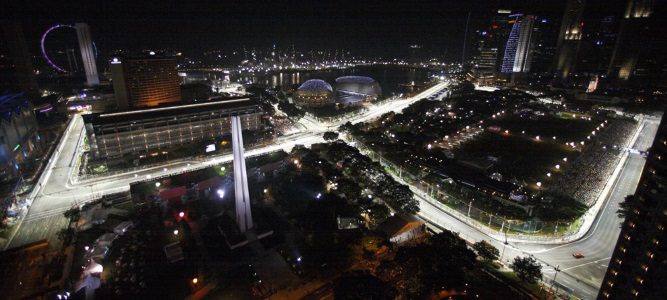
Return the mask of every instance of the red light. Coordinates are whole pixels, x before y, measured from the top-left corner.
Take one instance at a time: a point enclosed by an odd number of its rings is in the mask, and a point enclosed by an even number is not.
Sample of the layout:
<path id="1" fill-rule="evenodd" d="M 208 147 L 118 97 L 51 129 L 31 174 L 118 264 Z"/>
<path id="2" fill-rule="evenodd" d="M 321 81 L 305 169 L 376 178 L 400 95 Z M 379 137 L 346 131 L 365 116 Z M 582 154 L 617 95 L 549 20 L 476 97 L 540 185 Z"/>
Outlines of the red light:
<path id="1" fill-rule="evenodd" d="M 583 27 L 584 26 L 584 22 L 582 22 L 584 21 L 580 22 L 580 27 Z"/>
<path id="2" fill-rule="evenodd" d="M 492 28 L 492 29 L 496 29 L 499 27 L 497 25 L 493 25 Z"/>
<path id="3" fill-rule="evenodd" d="M 536 17 L 531 15 L 530 19 L 531 17 L 531 21 L 532 20 L 536 19 L 534 18 Z"/>

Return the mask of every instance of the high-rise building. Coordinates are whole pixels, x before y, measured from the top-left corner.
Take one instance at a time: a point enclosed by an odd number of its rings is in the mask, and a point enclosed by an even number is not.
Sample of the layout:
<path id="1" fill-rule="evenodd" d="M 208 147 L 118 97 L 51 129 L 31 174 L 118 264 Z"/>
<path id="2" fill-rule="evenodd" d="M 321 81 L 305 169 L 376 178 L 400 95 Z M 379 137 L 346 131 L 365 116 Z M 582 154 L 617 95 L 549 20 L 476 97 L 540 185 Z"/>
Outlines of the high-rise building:
<path id="1" fill-rule="evenodd" d="M 472 80 L 479 84 L 492 84 L 496 82 L 496 75 L 499 73 L 508 36 L 511 29 L 510 18 L 511 10 L 500 9 L 491 16 L 489 16 L 490 22 L 486 23 L 477 31 L 475 48 L 476 52 L 472 59 L 472 71 L 470 75 Z"/>
<path id="2" fill-rule="evenodd" d="M 21 24 L 15 21 L 3 21 L 1 29 L 3 34 L 0 44 L 0 90 L 16 92 L 25 92 L 31 95 L 36 95 L 38 90 L 30 54 L 26 43 Z"/>
<path id="3" fill-rule="evenodd" d="M 531 72 L 536 73 L 543 73 L 552 71 L 552 68 L 557 46 L 558 29 L 554 20 L 543 17 L 535 17 L 535 24 L 533 30 L 533 37 L 534 43 L 531 66 Z"/>
<path id="4" fill-rule="evenodd" d="M 641 56 L 651 59 L 655 59 L 654 55 L 658 53 L 652 53 L 655 48 L 650 45 L 658 42 L 650 39 L 651 31 L 662 30 L 662 28 L 656 28 L 651 26 L 651 19 L 655 19 L 654 12 L 654 0 L 629 0 L 625 11 L 622 17 L 621 24 L 611 62 L 608 69 L 608 76 L 614 79 L 627 80 L 632 76 L 636 69 Z M 664 49 L 659 50 L 664 52 Z"/>
<path id="5" fill-rule="evenodd" d="M 648 155 L 636 192 L 627 211 L 624 223 L 599 293 L 598 299 L 664 299 L 667 294 L 667 169 L 667 113 L 663 117 L 656 136 Z"/>
<path id="6" fill-rule="evenodd" d="M 82 61 L 86 77 L 86 85 L 91 86 L 99 85 L 99 78 L 97 70 L 95 53 L 93 51 L 92 41 L 88 24 L 84 23 L 76 23 L 74 27 L 76 28 L 77 36 L 82 59 Z"/>
<path id="7" fill-rule="evenodd" d="M 555 70 L 561 79 L 567 79 L 570 73 L 574 70 L 581 41 L 583 34 L 583 29 L 584 23 L 582 20 L 585 4 L 585 0 L 568 0 L 562 20 L 557 45 L 557 54 L 555 62 Z"/>
<path id="8" fill-rule="evenodd" d="M 155 106 L 165 103 L 181 102 L 180 78 L 177 73 L 177 66 L 175 58 L 152 55 L 144 57 L 124 58 L 121 59 L 117 58 L 112 59 L 110 66 L 115 94 L 117 99 L 119 109 Z"/>
<path id="9" fill-rule="evenodd" d="M 614 15 L 605 15 L 600 17 L 586 18 L 586 28 L 581 43 L 578 56 L 578 60 L 576 64 L 576 69 L 578 73 L 586 73 L 594 75 L 602 75 L 606 74 L 610 63 L 616 41 L 618 30 L 619 17 Z"/>
<path id="10" fill-rule="evenodd" d="M 530 15 L 515 14 L 509 17 L 514 19 L 510 21 L 512 24 L 512 28 L 509 34 L 504 52 L 501 72 L 506 74 L 525 73 L 530 71 L 532 57 L 534 24 L 535 16 Z"/>

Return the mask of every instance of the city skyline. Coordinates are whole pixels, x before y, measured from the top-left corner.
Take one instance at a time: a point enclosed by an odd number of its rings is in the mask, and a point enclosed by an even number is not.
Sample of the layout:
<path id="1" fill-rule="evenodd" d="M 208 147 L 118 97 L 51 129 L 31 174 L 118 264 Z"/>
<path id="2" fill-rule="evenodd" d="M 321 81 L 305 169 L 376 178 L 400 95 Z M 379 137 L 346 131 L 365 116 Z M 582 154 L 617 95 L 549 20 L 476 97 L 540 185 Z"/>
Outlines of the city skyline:
<path id="1" fill-rule="evenodd" d="M 369 299 L 658 299 L 667 296 L 665 281 L 665 163 L 667 130 L 667 36 L 663 32 L 667 7 L 654 0 L 495 0 L 398 2 L 188 1 L 32 3 L 9 4 L 9 13 L 0 20 L 0 281 L 3 299 L 296 299 L 364 300 Z"/>
<path id="2" fill-rule="evenodd" d="M 335 4 L 315 3 L 308 5 L 292 3 L 276 3 L 258 8 L 251 3 L 221 4 L 217 11 L 214 3 L 209 10 L 210 3 L 181 3 L 183 9 L 177 5 L 146 6 L 152 9 L 128 10 L 123 2 L 96 6 L 78 5 L 75 1 L 60 8 L 47 4 L 14 10 L 17 19 L 27 21 L 25 14 L 54 8 L 54 14 L 37 22 L 25 22 L 27 40 L 32 41 L 52 24 L 86 21 L 92 28 L 92 34 L 97 44 L 106 52 L 116 49 L 132 49 L 169 48 L 184 51 L 190 55 L 198 55 L 202 50 L 223 49 L 231 42 L 238 46 L 243 45 L 249 48 L 266 48 L 276 44 L 283 48 L 294 46 L 307 51 L 322 49 L 348 49 L 358 55 L 371 56 L 408 56 L 410 44 L 422 44 L 429 55 L 444 57 L 453 60 L 460 57 L 468 12 L 472 14 L 469 35 L 476 29 L 476 25 L 498 9 L 509 9 L 515 12 L 550 18 L 560 18 L 565 4 L 554 1 L 541 1 L 539 6 L 531 5 L 531 1 L 429 2 L 416 5 L 401 3 L 395 6 L 364 5 L 346 1 Z M 621 14 L 623 9 L 610 9 L 619 6 L 608 5 L 606 14 Z M 192 32 L 207 38 L 206 44 L 193 38 Z M 604 10 L 587 12 L 592 15 L 605 14 Z M 152 30 L 154 24 L 160 24 L 161 30 Z M 291 17 L 282 18 L 283 13 Z M 32 51 L 34 43 L 29 43 Z"/>

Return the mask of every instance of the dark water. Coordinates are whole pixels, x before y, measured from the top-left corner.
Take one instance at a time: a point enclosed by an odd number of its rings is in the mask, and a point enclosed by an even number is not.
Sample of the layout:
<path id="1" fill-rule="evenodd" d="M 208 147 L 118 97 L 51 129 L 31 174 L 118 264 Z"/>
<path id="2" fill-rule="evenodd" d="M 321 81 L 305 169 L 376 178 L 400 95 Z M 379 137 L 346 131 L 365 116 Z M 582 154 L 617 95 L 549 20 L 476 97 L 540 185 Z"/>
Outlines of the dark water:
<path id="1" fill-rule="evenodd" d="M 326 81 L 333 86 L 337 77 L 353 75 L 360 76 L 367 76 L 376 80 L 381 85 L 383 97 L 388 97 L 399 94 L 412 92 L 416 88 L 428 81 L 433 73 L 427 69 L 423 69 L 395 66 L 360 66 L 346 69 L 285 72 L 248 76 L 240 76 L 233 74 L 230 76 L 232 81 L 237 81 L 243 83 L 250 83 L 266 85 L 272 87 L 280 86 L 287 87 L 296 87 L 305 81 L 311 79 L 321 79 Z M 416 87 L 403 86 L 414 81 Z"/>

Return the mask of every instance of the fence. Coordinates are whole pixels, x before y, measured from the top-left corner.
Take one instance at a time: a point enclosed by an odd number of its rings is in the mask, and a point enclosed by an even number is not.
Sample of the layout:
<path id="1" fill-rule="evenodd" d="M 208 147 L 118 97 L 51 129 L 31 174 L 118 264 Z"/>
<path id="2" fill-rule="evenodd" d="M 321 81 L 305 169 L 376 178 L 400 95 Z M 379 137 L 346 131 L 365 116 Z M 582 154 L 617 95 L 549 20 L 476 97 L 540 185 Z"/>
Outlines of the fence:
<path id="1" fill-rule="evenodd" d="M 410 173 L 400 166 L 385 158 L 360 142 L 355 140 L 359 149 L 375 161 L 380 163 L 384 167 L 399 181 L 408 185 L 415 194 L 432 205 L 442 210 L 473 227 L 501 239 L 544 241 L 551 241 L 555 239 L 566 241 L 573 239 L 583 223 L 583 216 L 572 222 L 548 222 L 533 220 L 522 221 L 518 220 L 513 220 L 498 214 L 486 211 L 474 205 L 474 200 L 465 200 L 445 191 L 443 187 L 418 180 L 419 176 Z"/>

